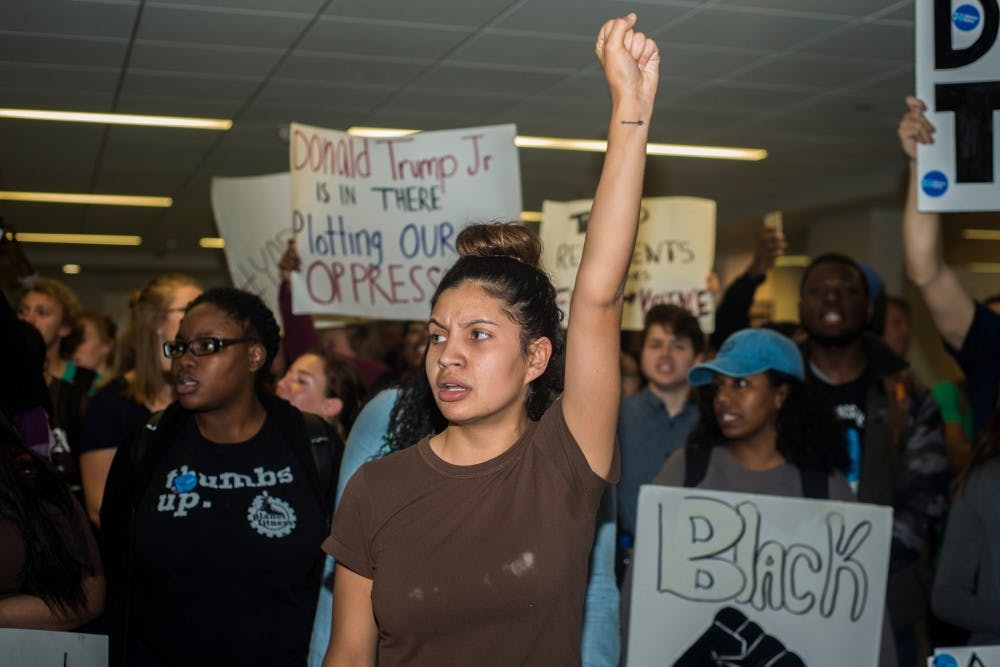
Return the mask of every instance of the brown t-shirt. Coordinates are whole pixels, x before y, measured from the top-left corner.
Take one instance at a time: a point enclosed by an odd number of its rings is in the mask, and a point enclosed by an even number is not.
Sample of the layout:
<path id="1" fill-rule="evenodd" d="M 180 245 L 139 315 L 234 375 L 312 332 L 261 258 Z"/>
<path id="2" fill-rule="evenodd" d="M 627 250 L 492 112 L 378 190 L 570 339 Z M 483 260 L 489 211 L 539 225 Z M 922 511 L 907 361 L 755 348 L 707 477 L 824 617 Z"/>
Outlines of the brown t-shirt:
<path id="1" fill-rule="evenodd" d="M 344 566 L 373 581 L 373 607 L 379 628 L 379 667 L 400 665 L 537 665 L 545 667 L 579 665 L 584 597 L 596 513 L 606 481 L 593 473 L 565 422 L 559 400 L 508 450 L 494 459 L 472 466 L 454 466 L 437 457 L 426 439 L 412 447 L 362 466 L 348 483 L 323 548 Z M 617 479 L 619 461 L 615 455 L 610 482 Z"/>

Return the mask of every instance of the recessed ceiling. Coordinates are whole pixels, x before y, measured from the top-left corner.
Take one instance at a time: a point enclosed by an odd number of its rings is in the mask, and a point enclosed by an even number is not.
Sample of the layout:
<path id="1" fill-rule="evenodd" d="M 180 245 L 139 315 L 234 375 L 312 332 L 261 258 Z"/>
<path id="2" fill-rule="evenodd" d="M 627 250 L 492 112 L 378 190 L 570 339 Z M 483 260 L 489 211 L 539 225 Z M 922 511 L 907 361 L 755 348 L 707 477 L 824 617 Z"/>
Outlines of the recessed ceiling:
<path id="1" fill-rule="evenodd" d="M 771 157 L 757 164 L 651 157 L 646 195 L 686 194 L 716 198 L 722 225 L 786 206 L 823 205 L 896 190 L 902 162 L 894 130 L 913 80 L 913 0 L 501 0 L 192 0 L 188 2 L 124 0 L 5 0 L 0 5 L 0 84 L 3 106 L 233 118 L 235 126 L 229 133 L 0 120 L 0 189 L 119 193 L 170 196 L 176 203 L 166 210 L 3 203 L 3 215 L 23 231 L 141 234 L 146 249 L 159 251 L 183 267 L 211 255 L 210 266 L 223 270 L 217 251 L 199 249 L 198 238 L 217 235 L 207 194 L 210 177 L 250 175 L 286 170 L 288 155 L 277 131 L 291 120 L 340 129 L 358 125 L 436 129 L 513 122 L 523 134 L 602 138 L 609 103 L 591 45 L 602 20 L 635 9 L 642 29 L 657 38 L 664 52 L 663 75 L 651 139 L 660 141 L 767 148 Z M 539 210 L 543 200 L 591 196 L 601 160 L 584 153 L 521 151 L 524 209 Z M 75 248 L 73 260 L 85 265 L 86 249 Z M 831 172 L 855 177 L 828 181 Z"/>

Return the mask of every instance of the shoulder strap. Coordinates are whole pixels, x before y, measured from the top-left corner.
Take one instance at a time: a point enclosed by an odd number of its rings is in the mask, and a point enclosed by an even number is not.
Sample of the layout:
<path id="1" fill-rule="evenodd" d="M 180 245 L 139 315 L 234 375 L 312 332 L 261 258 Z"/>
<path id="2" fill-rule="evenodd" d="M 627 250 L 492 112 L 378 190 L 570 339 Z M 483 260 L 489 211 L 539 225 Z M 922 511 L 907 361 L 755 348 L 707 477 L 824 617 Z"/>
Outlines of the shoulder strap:
<path id="1" fill-rule="evenodd" d="M 330 498 L 337 481 L 338 464 L 335 460 L 334 444 L 330 440 L 329 427 L 321 417 L 310 413 L 303 413 L 306 431 L 320 486 L 319 490 L 323 498 Z"/>
<path id="2" fill-rule="evenodd" d="M 803 492 L 803 497 L 809 499 L 829 499 L 829 484 L 828 475 L 821 470 L 814 468 L 800 468 L 800 473 Z"/>
<path id="3" fill-rule="evenodd" d="M 147 461 L 148 455 L 151 448 L 154 435 L 158 428 L 165 411 L 161 410 L 151 414 L 143 426 L 128 445 L 128 458 L 136 483 L 136 487 L 133 491 L 133 504 L 138 504 L 140 498 L 145 489 L 145 478 L 139 472 Z"/>
<path id="4" fill-rule="evenodd" d="M 706 474 L 710 459 L 711 448 L 703 446 L 689 446 L 685 448 L 685 468 L 684 487 L 696 487 L 704 478 Z"/>

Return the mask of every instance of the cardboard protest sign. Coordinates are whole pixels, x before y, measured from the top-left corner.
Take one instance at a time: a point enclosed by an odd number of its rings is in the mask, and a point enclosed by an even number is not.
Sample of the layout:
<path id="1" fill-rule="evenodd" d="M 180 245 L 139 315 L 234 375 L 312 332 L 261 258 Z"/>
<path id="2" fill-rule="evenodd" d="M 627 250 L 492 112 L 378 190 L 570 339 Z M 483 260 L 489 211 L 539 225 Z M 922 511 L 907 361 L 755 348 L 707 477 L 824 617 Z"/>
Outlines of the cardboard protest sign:
<path id="1" fill-rule="evenodd" d="M 292 226 L 302 260 L 302 270 L 292 276 L 293 305 L 295 313 L 323 313 L 393 319 L 427 319 L 429 300 L 442 274 L 457 258 L 454 242 L 459 230 L 471 222 L 519 219 L 521 207 L 520 173 L 513 125 L 443 131 L 381 139 L 356 137 L 328 129 L 292 124 L 290 145 Z"/>
<path id="2" fill-rule="evenodd" d="M 54 667 L 61 666 L 82 667 L 107 667 L 109 654 L 108 636 L 64 632 L 12 629 L 0 629 L 0 665 L 16 665 L 20 667 Z"/>
<path id="3" fill-rule="evenodd" d="M 627 656 L 629 667 L 663 666 L 690 667 L 716 663 L 710 656 L 725 656 L 727 665 L 754 665 L 827 667 L 878 664 L 892 525 L 892 509 L 873 505 L 644 485 L 640 490 Z"/>
<path id="4" fill-rule="evenodd" d="M 934 656 L 930 667 L 1000 667 L 1000 646 L 980 646 L 978 647 L 963 647 L 941 648 L 935 649 Z"/>
<path id="5" fill-rule="evenodd" d="M 922 211 L 955 211 L 1000 210 L 1000 150 L 996 139 L 1000 134 L 1000 42 L 997 37 L 1000 26 L 1000 7 L 997 0 L 916 0 L 916 93 L 928 106 L 927 118 L 937 129 L 934 145 L 918 147 L 918 208 Z"/>
<path id="6" fill-rule="evenodd" d="M 224 250 L 234 287 L 257 294 L 277 316 L 278 312 L 277 296 L 280 279 L 278 263 L 286 248 L 292 233 L 288 210 L 290 199 L 290 178 L 288 172 L 243 178 L 213 178 L 211 185 L 211 200 L 217 227 L 226 244 Z"/>
<path id="7" fill-rule="evenodd" d="M 653 306 L 662 303 L 671 303 L 685 307 L 699 318 L 702 329 L 706 332 L 714 331 L 714 299 L 707 287 L 707 277 L 714 263 L 716 204 L 711 200 L 689 197 L 643 198 L 636 244 L 627 278 L 622 328 L 626 330 L 642 330 L 644 314 Z M 558 291 L 560 306 L 567 317 L 583 246 L 592 200 L 578 200 L 567 202 L 544 201 L 540 234 L 543 245 L 542 262 Z"/>

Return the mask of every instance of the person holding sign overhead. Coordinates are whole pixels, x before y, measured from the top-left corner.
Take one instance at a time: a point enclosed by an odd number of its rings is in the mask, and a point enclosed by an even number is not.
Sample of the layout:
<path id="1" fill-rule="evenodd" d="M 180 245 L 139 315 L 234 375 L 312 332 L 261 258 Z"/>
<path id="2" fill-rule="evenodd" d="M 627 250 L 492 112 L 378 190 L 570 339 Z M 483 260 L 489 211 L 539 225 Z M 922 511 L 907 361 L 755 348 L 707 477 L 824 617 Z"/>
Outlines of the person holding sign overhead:
<path id="1" fill-rule="evenodd" d="M 907 110 L 900 121 L 898 133 L 902 148 L 909 160 L 910 172 L 908 191 L 903 220 L 903 247 L 908 277 L 919 289 L 932 319 L 950 354 L 956 359 L 967 379 L 975 433 L 981 432 L 998 402 L 1000 383 L 1000 315 L 982 303 L 973 300 L 952 269 L 944 263 L 943 257 L 940 213 L 919 212 L 917 208 L 918 173 L 917 168 L 917 145 L 934 143 L 935 129 L 923 115 L 927 108 L 924 102 L 914 97 L 906 97 Z"/>
<path id="2" fill-rule="evenodd" d="M 594 201 L 564 347 L 555 289 L 537 265 L 539 241 L 517 225 L 480 225 L 465 229 L 458 242 L 467 250 L 442 279 L 433 298 L 425 370 L 435 406 L 448 423 L 442 431 L 398 453 L 363 465 L 346 487 L 324 548 L 336 558 L 334 617 L 325 666 L 360 665 L 579 665 L 584 593 L 596 512 L 606 484 L 616 481 L 619 466 L 614 438 L 620 390 L 619 338 L 624 280 L 636 235 L 648 130 L 658 81 L 659 53 L 655 43 L 635 30 L 635 14 L 605 23 L 595 46 L 613 97 L 607 154 Z"/>

